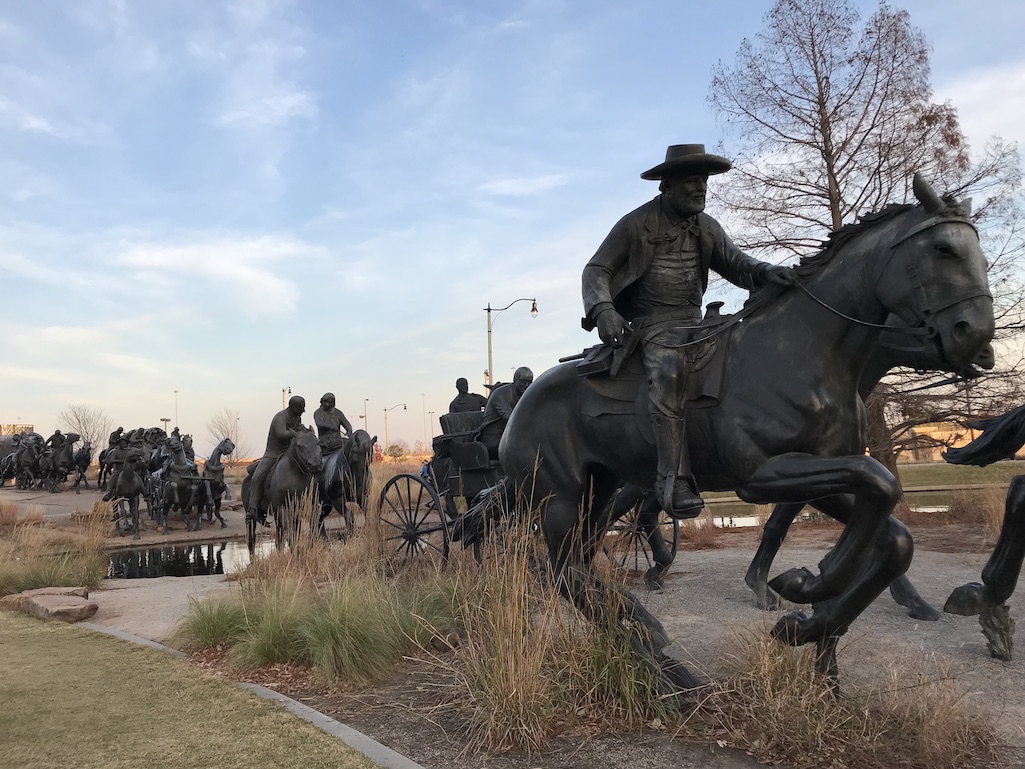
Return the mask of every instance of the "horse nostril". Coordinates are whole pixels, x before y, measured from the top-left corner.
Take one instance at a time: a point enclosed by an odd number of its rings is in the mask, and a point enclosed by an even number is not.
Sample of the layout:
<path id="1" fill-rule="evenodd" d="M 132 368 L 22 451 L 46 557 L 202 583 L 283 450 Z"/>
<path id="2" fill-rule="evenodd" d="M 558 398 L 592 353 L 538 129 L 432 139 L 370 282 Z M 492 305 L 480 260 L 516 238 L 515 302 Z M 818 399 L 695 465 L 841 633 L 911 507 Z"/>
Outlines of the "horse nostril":
<path id="1" fill-rule="evenodd" d="M 952 335 L 955 341 L 961 341 L 967 338 L 971 333 L 972 326 L 967 320 L 960 320 L 955 323 L 952 330 Z"/>

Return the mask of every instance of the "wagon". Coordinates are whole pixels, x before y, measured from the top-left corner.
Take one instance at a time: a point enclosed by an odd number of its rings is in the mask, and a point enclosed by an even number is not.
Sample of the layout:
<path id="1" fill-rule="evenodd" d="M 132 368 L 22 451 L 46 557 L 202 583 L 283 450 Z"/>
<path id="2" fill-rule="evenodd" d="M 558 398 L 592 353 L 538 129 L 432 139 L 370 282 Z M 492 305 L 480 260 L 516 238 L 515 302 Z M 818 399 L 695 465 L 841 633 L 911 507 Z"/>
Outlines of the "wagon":
<path id="1" fill-rule="evenodd" d="M 483 411 L 442 414 L 439 419 L 443 433 L 434 440 L 434 456 L 419 475 L 407 473 L 394 476 L 385 485 L 379 497 L 378 517 L 386 554 L 404 560 L 427 557 L 440 565 L 449 559 L 452 524 L 504 478 L 499 462 L 489 458 L 487 448 L 475 438 L 483 420 Z M 617 568 L 653 574 L 657 573 L 652 537 L 663 538 L 671 559 L 675 557 L 680 540 L 679 522 L 649 504 L 647 498 L 633 498 L 623 492 L 614 499 L 604 552 Z M 479 549 L 475 545 L 475 556 L 480 557 Z"/>
<path id="2" fill-rule="evenodd" d="M 439 419 L 443 433 L 434 440 L 434 456 L 420 474 L 398 474 L 386 483 L 379 498 L 378 517 L 386 553 L 406 559 L 425 556 L 440 563 L 448 561 L 450 545 L 449 527 L 456 518 L 472 506 L 473 500 L 499 483 L 503 477 L 499 463 L 489 458 L 487 448 L 475 438 L 484 417 L 482 411 L 442 414 Z"/>

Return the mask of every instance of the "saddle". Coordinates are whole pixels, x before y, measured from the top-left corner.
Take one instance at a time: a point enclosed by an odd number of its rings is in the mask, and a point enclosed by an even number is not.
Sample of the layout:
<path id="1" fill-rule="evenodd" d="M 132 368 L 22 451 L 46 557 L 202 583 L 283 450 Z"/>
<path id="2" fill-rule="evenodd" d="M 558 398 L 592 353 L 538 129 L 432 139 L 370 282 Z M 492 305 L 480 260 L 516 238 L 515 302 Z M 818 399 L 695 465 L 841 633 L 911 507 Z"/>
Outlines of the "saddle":
<path id="1" fill-rule="evenodd" d="M 641 357 L 631 349 L 625 357 L 615 357 L 621 351 L 601 344 L 562 361 L 577 360 L 577 372 L 586 379 L 587 386 L 599 397 L 587 399 L 580 410 L 587 416 L 622 415 L 637 415 L 641 433 L 650 441 L 654 440 L 648 416 L 649 388 Z M 732 334 L 732 328 L 723 328 L 734 316 L 720 314 L 721 302 L 712 302 L 693 337 L 706 340 L 688 348 L 687 408 L 708 408 L 718 405 L 720 395 L 725 384 L 726 367 Z"/>

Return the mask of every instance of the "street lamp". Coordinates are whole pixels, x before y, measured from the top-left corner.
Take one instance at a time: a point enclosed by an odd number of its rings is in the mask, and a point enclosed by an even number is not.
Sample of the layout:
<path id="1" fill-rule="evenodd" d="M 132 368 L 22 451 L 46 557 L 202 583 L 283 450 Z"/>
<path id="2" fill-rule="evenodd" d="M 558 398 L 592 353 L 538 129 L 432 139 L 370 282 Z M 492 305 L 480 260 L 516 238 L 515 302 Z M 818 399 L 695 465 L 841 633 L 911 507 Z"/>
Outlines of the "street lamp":
<path id="1" fill-rule="evenodd" d="M 508 309 L 516 303 L 526 301 L 531 301 L 532 305 L 530 313 L 532 318 L 537 318 L 538 312 L 536 298 L 519 298 L 501 308 L 492 308 L 489 301 L 487 308 L 483 308 L 487 314 L 487 336 L 488 358 L 488 367 L 486 373 L 486 385 L 491 385 L 494 381 L 494 372 L 492 352 L 492 340 L 493 314 L 496 315 Z"/>
<path id="2" fill-rule="evenodd" d="M 433 411 L 428 412 L 429 416 L 429 420 L 431 425 L 431 438 L 433 443 L 434 433 L 434 416 L 435 412 Z"/>
<path id="3" fill-rule="evenodd" d="M 168 433 L 168 423 L 171 421 L 170 418 L 160 418 L 160 422 L 164 423 L 165 435 Z"/>
<path id="4" fill-rule="evenodd" d="M 291 397 L 292 392 L 291 387 L 282 387 L 282 409 L 286 408 L 286 394 Z"/>
<path id="5" fill-rule="evenodd" d="M 367 405 L 369 399 L 365 398 L 364 401 L 364 406 L 363 413 L 361 417 L 364 421 L 364 428 L 369 435 L 368 421 L 367 423 L 368 416 Z"/>
<path id="6" fill-rule="evenodd" d="M 175 399 L 175 418 L 174 420 L 177 428 L 179 426 L 178 417 L 178 395 L 179 391 L 176 389 L 173 391 Z"/>
<path id="7" fill-rule="evenodd" d="M 407 410 L 405 403 L 399 403 L 392 407 L 383 409 L 384 413 L 384 430 L 385 444 L 384 449 L 386 453 L 389 447 L 388 434 L 388 412 L 402 405 L 403 411 Z"/>

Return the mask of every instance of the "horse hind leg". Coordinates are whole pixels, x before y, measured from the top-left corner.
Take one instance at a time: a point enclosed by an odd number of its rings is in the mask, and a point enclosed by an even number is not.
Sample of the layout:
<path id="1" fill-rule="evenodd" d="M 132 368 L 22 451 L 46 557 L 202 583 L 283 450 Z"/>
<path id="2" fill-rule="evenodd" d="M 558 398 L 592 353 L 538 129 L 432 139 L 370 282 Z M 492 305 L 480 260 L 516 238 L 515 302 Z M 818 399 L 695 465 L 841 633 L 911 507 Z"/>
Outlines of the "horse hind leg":
<path id="1" fill-rule="evenodd" d="M 754 592 L 756 606 L 761 610 L 774 611 L 782 608 L 782 599 L 768 587 L 768 572 L 793 522 L 804 507 L 804 503 L 782 503 L 774 506 L 773 512 L 764 526 L 759 546 L 745 575 L 745 583 Z"/>

